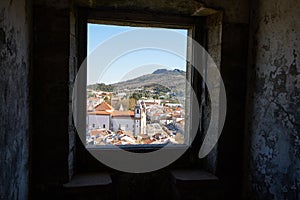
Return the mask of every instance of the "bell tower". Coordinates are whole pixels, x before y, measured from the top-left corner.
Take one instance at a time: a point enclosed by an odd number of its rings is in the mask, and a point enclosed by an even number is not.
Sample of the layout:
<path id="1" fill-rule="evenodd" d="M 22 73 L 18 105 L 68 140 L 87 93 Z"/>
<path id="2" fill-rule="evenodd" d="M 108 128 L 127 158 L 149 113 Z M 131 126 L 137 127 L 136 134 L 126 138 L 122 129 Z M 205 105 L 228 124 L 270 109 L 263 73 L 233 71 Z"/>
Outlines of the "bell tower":
<path id="1" fill-rule="evenodd" d="M 138 101 L 135 107 L 134 112 L 134 136 L 137 136 L 139 134 L 146 134 L 146 106 L 144 102 L 143 101 L 141 102 Z"/>
<path id="2" fill-rule="evenodd" d="M 141 128 L 141 114 L 142 110 L 141 109 L 141 105 L 137 103 L 134 109 L 134 134 L 136 137 L 139 133 L 140 135 L 141 130 L 140 132 Z"/>

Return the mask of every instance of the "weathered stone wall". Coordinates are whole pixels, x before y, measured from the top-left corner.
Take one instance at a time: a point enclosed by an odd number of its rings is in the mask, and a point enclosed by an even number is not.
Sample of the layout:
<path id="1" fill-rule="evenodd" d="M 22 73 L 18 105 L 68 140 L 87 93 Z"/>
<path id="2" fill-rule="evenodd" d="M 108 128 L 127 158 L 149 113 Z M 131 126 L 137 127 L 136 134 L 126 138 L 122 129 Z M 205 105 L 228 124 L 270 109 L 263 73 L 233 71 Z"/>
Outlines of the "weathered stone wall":
<path id="1" fill-rule="evenodd" d="M 250 160 L 249 170 L 250 180 L 249 185 L 251 197 L 257 199 L 300 199 L 300 34 L 300 25 L 299 21 L 300 17 L 300 5 L 298 0 L 265 0 L 263 1 L 254 1 L 251 16 L 252 21 L 251 30 L 251 46 L 250 50 L 252 63 L 249 69 L 249 92 L 248 96 L 249 104 L 248 113 L 248 129 L 250 137 L 250 150 L 248 159 Z"/>
<path id="2" fill-rule="evenodd" d="M 77 48 L 76 27 L 76 12 L 73 5 L 72 7 L 71 5 L 70 12 L 70 35 L 69 66 L 69 111 L 68 122 L 69 128 L 68 126 L 69 140 L 69 153 L 68 158 L 69 174 L 69 178 L 71 178 L 74 172 L 75 165 L 76 147 L 76 133 L 77 135 L 73 121 L 72 104 L 72 99 L 74 84 L 78 66 L 77 65 Z"/>
<path id="3" fill-rule="evenodd" d="M 223 11 L 222 35 L 221 42 L 221 73 L 225 86 L 227 101 L 227 109 L 226 120 L 217 147 L 217 159 L 214 164 L 216 168 L 216 175 L 224 182 L 225 198 L 240 199 L 241 195 L 243 167 L 243 140 L 245 136 L 244 128 L 246 92 L 246 81 L 248 49 L 249 15 L 249 0 L 228 0 L 224 1 L 212 0 L 203 0 L 204 4 L 208 7 L 215 8 Z M 212 155 L 208 155 L 208 160 Z M 207 164 L 211 164 L 209 160 Z"/>
<path id="4" fill-rule="evenodd" d="M 0 3 L 0 89 L 0 199 L 27 199 L 28 194 L 29 172 L 29 136 L 30 106 L 29 102 L 30 86 L 30 79 L 29 75 L 31 67 L 30 54 L 31 10 L 29 1 L 23 0 L 1 0 Z"/>
<path id="5" fill-rule="evenodd" d="M 34 198 L 41 199 L 51 190 L 50 195 L 54 195 L 58 186 L 60 186 L 69 180 L 69 90 L 69 68 L 70 46 L 70 6 L 68 0 L 62 0 L 58 1 L 54 0 L 42 1 L 37 0 L 33 2 L 33 21 L 34 37 L 33 62 L 34 66 L 33 79 L 33 134 L 34 134 L 32 146 L 33 150 L 32 158 L 32 179 Z"/>

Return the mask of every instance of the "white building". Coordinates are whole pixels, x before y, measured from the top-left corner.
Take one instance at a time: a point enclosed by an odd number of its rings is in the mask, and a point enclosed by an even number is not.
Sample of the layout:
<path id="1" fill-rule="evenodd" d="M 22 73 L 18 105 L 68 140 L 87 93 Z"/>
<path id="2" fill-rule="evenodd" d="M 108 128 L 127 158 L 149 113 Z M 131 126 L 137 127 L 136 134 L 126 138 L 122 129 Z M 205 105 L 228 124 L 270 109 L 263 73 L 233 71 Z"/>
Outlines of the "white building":
<path id="1" fill-rule="evenodd" d="M 90 129 L 94 129 L 98 128 L 109 129 L 110 123 L 110 116 L 113 111 L 113 109 L 110 105 L 103 101 L 103 102 L 95 107 L 94 111 L 90 112 L 88 112 L 87 119 L 87 124 Z"/>
<path id="2" fill-rule="evenodd" d="M 87 113 L 87 122 L 89 129 L 95 129 L 99 128 L 113 130 L 111 131 L 116 132 L 119 130 L 127 131 L 132 133 L 136 136 L 139 134 L 146 134 L 146 107 L 144 102 L 135 106 L 135 111 L 123 111 L 122 105 L 120 110 L 114 110 L 110 105 L 103 101 L 102 103 L 95 107 L 94 111 Z"/>
<path id="3" fill-rule="evenodd" d="M 120 111 L 114 110 L 116 111 L 113 111 L 110 117 L 110 125 L 111 125 L 110 129 L 115 132 L 116 132 L 119 130 L 128 131 L 133 133 L 134 131 L 134 112 L 132 111 Z"/>

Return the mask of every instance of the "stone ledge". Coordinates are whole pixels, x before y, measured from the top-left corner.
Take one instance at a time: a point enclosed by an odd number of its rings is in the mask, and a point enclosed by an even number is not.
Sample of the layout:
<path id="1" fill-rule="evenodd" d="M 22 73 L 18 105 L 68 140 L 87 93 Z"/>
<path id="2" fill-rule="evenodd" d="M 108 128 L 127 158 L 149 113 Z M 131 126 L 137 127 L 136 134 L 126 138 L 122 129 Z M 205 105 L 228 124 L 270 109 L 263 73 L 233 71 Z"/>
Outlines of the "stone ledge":
<path id="1" fill-rule="evenodd" d="M 84 174 L 80 174 L 74 175 L 74 176 L 71 181 L 63 185 L 64 188 L 69 188 L 69 189 L 73 188 L 88 187 L 107 186 L 113 183 L 112 182 L 110 175 L 107 173 L 86 173 Z"/>
<path id="2" fill-rule="evenodd" d="M 193 186 L 197 187 L 202 186 L 215 186 L 219 185 L 220 182 L 218 178 L 214 175 L 210 173 L 203 170 L 195 169 L 173 169 L 175 170 L 170 170 L 171 178 L 174 184 L 178 186 L 186 186 L 190 187 Z"/>

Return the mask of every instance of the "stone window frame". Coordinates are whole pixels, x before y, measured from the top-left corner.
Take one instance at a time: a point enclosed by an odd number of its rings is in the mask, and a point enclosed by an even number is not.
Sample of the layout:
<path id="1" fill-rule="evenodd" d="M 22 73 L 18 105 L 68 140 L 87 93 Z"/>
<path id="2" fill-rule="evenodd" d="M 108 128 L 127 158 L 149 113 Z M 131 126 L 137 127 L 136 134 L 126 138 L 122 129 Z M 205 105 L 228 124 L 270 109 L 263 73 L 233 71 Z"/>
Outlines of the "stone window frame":
<path id="1" fill-rule="evenodd" d="M 202 45 L 210 54 L 216 62 L 217 66 L 220 67 L 221 59 L 221 41 L 223 13 L 218 11 L 203 15 L 191 16 L 183 16 L 171 14 L 153 13 L 143 13 L 130 10 L 108 9 L 79 8 L 76 13 L 77 17 L 76 29 L 77 35 L 76 48 L 77 46 L 77 63 L 81 63 L 85 58 L 87 54 L 87 22 L 105 23 L 117 25 L 136 24 L 147 26 L 149 25 L 157 27 L 172 28 L 176 26 L 181 27 L 189 27 L 189 33 L 191 37 Z M 190 147 L 177 163 L 183 163 L 187 161 L 193 160 L 193 162 L 198 155 L 198 151 L 201 145 L 205 130 L 208 122 L 204 118 L 209 116 L 209 105 L 207 102 L 209 101 L 205 85 L 199 73 L 191 69 L 192 86 L 194 89 L 199 102 L 201 102 L 200 108 L 201 112 L 200 126 L 193 142 L 188 144 Z M 137 152 L 145 152 L 154 151 L 162 147 L 162 145 L 140 145 L 126 148 L 126 150 Z M 78 136 L 76 142 L 77 155 L 75 156 L 78 160 L 84 155 L 89 154 L 82 148 L 86 148 L 81 144 L 81 142 Z M 214 164 L 217 159 L 217 153 L 213 153 L 213 158 L 209 158 L 210 162 Z M 85 163 L 92 163 L 96 166 L 95 162 L 88 160 L 90 161 L 79 162 L 79 166 L 87 165 Z M 101 164 L 101 167 L 94 167 L 97 169 L 108 169 Z M 174 148 L 180 148 L 179 146 Z"/>

